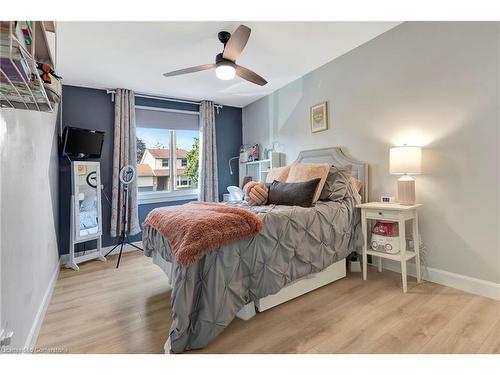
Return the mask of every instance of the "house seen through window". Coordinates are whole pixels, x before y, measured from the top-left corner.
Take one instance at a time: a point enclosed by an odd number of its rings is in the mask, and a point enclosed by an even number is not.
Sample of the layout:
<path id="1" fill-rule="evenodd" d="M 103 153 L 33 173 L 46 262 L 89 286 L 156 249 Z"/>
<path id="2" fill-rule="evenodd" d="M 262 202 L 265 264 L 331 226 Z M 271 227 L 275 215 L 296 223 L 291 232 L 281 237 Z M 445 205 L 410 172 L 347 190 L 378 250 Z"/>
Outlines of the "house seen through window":
<path id="1" fill-rule="evenodd" d="M 137 144 L 137 162 L 138 188 L 139 194 L 146 192 L 170 192 L 184 190 L 192 191 L 198 188 L 198 165 L 199 143 L 199 132 L 195 130 L 187 130 L 138 127 L 136 128 Z"/>

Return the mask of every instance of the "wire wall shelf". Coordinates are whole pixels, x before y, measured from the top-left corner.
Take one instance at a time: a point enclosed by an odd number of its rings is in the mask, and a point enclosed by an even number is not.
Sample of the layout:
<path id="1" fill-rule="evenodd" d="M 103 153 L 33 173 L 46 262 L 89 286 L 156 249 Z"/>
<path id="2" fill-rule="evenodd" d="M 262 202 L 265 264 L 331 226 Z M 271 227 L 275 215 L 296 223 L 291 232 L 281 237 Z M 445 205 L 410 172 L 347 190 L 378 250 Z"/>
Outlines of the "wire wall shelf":
<path id="1" fill-rule="evenodd" d="M 0 107 L 50 112 L 54 109 L 56 104 L 59 100 L 58 90 L 48 90 L 41 78 L 36 63 L 44 63 L 54 68 L 54 61 L 49 46 L 44 21 L 0 21 Z M 60 94 L 60 82 L 52 77 L 52 87 L 58 87 Z"/>

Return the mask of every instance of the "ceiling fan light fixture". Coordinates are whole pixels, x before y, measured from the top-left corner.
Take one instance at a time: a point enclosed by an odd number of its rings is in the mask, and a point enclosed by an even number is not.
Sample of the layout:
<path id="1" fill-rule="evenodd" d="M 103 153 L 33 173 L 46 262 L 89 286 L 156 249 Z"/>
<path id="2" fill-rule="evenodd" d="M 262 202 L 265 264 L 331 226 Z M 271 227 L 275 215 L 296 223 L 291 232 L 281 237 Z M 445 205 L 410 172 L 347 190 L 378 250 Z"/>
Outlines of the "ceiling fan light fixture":
<path id="1" fill-rule="evenodd" d="M 250 36 L 251 29 L 244 25 L 240 25 L 233 34 L 226 31 L 219 32 L 218 37 L 220 42 L 224 44 L 224 48 L 222 52 L 216 55 L 215 59 L 215 63 L 200 65 L 169 72 L 162 74 L 166 77 L 169 77 L 198 72 L 215 68 L 216 77 L 221 80 L 230 80 L 234 79 L 236 75 L 245 80 L 260 86 L 266 85 L 267 81 L 256 73 L 240 65 L 236 65 L 236 59 L 239 57 L 246 45 Z"/>
<path id="2" fill-rule="evenodd" d="M 235 76 L 236 71 L 234 67 L 231 65 L 223 64 L 219 64 L 216 68 L 215 72 L 216 72 L 217 79 L 218 78 L 222 80 L 232 80 Z"/>

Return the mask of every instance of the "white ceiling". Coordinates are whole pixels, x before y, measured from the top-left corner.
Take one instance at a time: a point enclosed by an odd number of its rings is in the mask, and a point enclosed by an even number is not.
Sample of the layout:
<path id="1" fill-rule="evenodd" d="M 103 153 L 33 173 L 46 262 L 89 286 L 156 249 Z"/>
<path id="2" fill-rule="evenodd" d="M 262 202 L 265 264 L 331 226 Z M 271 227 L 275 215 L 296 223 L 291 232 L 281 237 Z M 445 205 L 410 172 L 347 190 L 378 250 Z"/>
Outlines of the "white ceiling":
<path id="1" fill-rule="evenodd" d="M 243 107 L 377 36 L 395 26 L 398 22 L 221 22 L 58 22 L 57 49 L 57 71 L 63 78 L 64 84 L 98 88 L 128 88 L 138 92 L 187 99 L 208 99 L 221 104 Z M 214 62 L 216 54 L 221 53 L 223 45 L 217 40 L 217 33 L 222 30 L 232 32 L 242 23 L 253 29 L 248 43 L 237 63 L 254 71 L 267 79 L 268 85 L 261 87 L 237 77 L 229 82 L 217 79 L 213 70 L 166 78 L 161 73 L 193 66 Z"/>

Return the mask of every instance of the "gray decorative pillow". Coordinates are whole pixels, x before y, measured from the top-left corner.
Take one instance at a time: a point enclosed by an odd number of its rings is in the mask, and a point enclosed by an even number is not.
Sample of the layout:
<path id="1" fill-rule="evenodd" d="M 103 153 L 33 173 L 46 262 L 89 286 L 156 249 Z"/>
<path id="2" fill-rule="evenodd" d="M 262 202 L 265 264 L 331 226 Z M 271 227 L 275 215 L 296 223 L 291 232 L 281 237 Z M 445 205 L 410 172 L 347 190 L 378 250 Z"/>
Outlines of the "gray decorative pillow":
<path id="1" fill-rule="evenodd" d="M 269 187 L 268 198 L 268 204 L 308 207 L 312 207 L 317 187 L 321 179 L 319 178 L 314 179 L 302 182 L 286 183 L 275 181 L 272 182 Z"/>
<path id="2" fill-rule="evenodd" d="M 330 170 L 329 172 L 319 199 L 324 200 L 340 201 L 346 196 L 350 182 L 350 179 L 352 171 L 352 165 L 348 165 L 344 167 L 340 167 L 331 166 Z"/>

